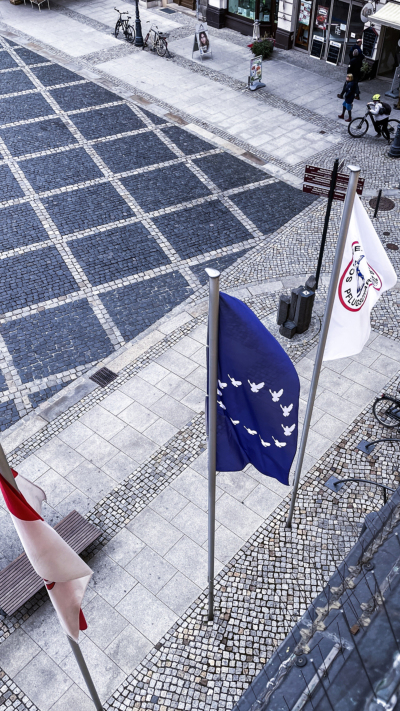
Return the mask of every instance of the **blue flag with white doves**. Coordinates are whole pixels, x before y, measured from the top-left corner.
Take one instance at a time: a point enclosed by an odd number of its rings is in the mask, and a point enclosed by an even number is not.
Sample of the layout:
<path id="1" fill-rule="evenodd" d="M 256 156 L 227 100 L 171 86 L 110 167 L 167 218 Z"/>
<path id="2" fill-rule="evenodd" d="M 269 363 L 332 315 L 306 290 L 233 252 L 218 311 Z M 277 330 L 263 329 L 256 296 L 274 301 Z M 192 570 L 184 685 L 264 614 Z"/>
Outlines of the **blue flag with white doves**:
<path id="1" fill-rule="evenodd" d="M 288 485 L 289 473 L 297 449 L 298 411 L 300 385 L 298 376 L 292 361 L 281 346 L 251 310 L 242 301 L 221 292 L 219 307 L 217 418 L 217 453 L 216 470 L 221 471 L 241 471 L 249 462 L 262 473 Z"/>

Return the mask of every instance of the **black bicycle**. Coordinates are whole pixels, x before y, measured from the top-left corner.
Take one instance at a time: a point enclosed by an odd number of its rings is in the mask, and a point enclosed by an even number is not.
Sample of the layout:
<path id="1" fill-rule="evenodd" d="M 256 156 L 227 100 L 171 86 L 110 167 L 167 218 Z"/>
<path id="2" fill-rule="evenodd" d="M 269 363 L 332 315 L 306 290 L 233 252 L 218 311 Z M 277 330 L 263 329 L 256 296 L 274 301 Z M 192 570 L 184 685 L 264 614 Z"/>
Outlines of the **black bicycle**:
<path id="1" fill-rule="evenodd" d="M 367 115 L 371 120 L 372 124 L 377 134 L 382 135 L 381 131 L 380 122 L 376 122 L 368 107 L 364 116 L 362 117 L 354 118 L 348 125 L 348 131 L 351 136 L 356 138 L 364 136 L 367 132 L 369 128 L 369 123 L 367 119 Z M 388 131 L 393 139 L 399 121 L 395 119 L 390 119 L 388 122 Z"/>
<path id="2" fill-rule="evenodd" d="M 378 422 L 384 426 L 390 428 L 400 427 L 400 401 L 393 397 L 385 394 L 384 394 L 375 400 L 373 407 L 373 413 Z"/>
<path id="3" fill-rule="evenodd" d="M 126 10 L 122 12 L 115 8 L 114 8 L 120 15 L 116 23 L 114 33 L 117 38 L 121 30 L 125 36 L 126 40 L 132 44 L 135 40 L 135 31 L 133 26 L 128 22 L 131 18 Z M 127 16 L 126 18 L 123 18 L 123 14 Z"/>
<path id="4" fill-rule="evenodd" d="M 156 51 L 158 55 L 162 57 L 166 55 L 168 51 L 167 34 L 159 32 L 157 25 L 151 25 L 149 30 L 144 40 L 143 49 L 148 46 L 152 51 Z"/>

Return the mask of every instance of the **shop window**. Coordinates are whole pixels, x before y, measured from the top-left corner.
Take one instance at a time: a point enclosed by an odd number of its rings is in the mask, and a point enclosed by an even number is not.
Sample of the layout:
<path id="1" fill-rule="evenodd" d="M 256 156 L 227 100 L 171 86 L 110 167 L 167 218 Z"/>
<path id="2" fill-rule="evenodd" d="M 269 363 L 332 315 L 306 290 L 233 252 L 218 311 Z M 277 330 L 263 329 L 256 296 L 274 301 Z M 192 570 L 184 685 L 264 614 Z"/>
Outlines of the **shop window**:
<path id="1" fill-rule="evenodd" d="M 235 14 L 254 20 L 255 18 L 255 12 L 256 0 L 228 0 L 228 12 Z"/>
<path id="2" fill-rule="evenodd" d="M 300 0 L 300 4 L 297 25 L 295 44 L 296 46 L 304 49 L 308 49 L 310 37 L 310 19 L 312 7 L 312 3 L 311 0 Z"/>
<path id="3" fill-rule="evenodd" d="M 261 0 L 260 5 L 260 18 L 259 16 L 260 21 L 262 21 L 270 23 L 272 18 L 271 17 L 271 0 Z"/>

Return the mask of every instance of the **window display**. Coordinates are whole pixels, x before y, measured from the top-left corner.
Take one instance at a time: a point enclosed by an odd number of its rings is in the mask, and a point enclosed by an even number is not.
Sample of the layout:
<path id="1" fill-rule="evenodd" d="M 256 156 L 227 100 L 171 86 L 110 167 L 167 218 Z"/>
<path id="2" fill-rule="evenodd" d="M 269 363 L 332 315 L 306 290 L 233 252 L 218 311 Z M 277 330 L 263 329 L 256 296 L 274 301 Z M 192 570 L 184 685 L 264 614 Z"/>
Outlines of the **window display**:
<path id="1" fill-rule="evenodd" d="M 309 29 L 312 4 L 311 0 L 300 0 L 300 4 L 299 11 L 295 45 L 304 49 L 308 49 L 309 39 L 310 34 Z"/>
<path id="2" fill-rule="evenodd" d="M 254 20 L 255 18 L 255 12 L 256 0 L 229 0 L 228 5 L 228 11 L 235 14 Z"/>

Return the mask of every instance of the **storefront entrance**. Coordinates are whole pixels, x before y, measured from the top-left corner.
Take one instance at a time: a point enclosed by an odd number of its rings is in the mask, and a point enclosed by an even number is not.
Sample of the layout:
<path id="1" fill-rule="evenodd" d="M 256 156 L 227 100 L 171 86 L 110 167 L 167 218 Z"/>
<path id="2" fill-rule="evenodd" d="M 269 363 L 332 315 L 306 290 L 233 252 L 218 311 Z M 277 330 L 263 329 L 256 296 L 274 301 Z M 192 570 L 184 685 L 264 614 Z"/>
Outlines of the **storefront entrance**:
<path id="1" fill-rule="evenodd" d="M 318 4 L 318 0 L 300 0 L 297 26 L 295 38 L 295 46 L 300 49 L 304 49 L 316 58 L 327 61 L 333 64 L 346 64 L 349 60 L 349 51 L 355 44 L 357 38 L 362 36 L 364 25 L 361 18 L 362 3 L 346 0 L 322 0 L 324 4 Z"/>
<path id="2" fill-rule="evenodd" d="M 400 48 L 399 44 L 400 40 L 400 30 L 399 30 L 387 26 L 383 28 L 384 32 L 383 43 L 381 55 L 378 68 L 378 75 L 392 79 L 396 69 L 400 64 Z"/>

